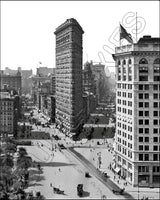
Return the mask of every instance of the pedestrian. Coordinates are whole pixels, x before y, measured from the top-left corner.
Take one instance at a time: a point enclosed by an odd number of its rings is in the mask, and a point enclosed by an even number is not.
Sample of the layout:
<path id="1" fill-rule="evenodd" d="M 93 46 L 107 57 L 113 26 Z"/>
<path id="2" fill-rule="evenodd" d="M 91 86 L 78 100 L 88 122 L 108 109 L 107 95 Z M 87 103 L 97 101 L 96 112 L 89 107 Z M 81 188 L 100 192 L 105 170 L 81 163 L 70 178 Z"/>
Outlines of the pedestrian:
<path id="1" fill-rule="evenodd" d="M 50 183 L 50 187 L 52 187 L 52 183 Z"/>
<path id="2" fill-rule="evenodd" d="M 118 185 L 119 184 L 119 180 L 117 180 Z"/>

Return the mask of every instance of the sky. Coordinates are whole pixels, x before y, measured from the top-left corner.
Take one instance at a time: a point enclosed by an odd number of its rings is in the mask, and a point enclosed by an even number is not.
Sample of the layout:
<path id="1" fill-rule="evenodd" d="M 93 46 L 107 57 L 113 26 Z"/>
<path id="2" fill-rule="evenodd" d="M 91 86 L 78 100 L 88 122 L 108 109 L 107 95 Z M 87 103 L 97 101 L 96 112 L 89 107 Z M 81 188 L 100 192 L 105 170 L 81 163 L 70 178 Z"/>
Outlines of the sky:
<path id="1" fill-rule="evenodd" d="M 116 46 L 119 46 L 119 24 L 121 23 L 128 33 L 132 35 L 134 42 L 136 42 L 136 12 L 137 14 L 137 40 L 144 35 L 150 35 L 154 37 L 159 37 L 159 1 L 74 1 L 1 1 L 1 69 L 8 67 L 12 69 L 17 69 L 17 67 L 21 67 L 23 69 L 32 69 L 35 74 L 35 72 L 37 67 L 41 66 L 45 66 L 50 68 L 55 67 L 55 37 L 54 32 L 57 27 L 69 18 L 75 18 L 82 27 L 84 31 L 83 38 L 83 64 L 87 61 L 93 60 L 93 62 L 100 62 L 106 66 L 108 66 L 110 71 L 114 71 L 114 62 L 112 55 Z M 124 39 L 121 43 L 127 44 Z M 40 61 L 42 64 L 38 65 Z"/>

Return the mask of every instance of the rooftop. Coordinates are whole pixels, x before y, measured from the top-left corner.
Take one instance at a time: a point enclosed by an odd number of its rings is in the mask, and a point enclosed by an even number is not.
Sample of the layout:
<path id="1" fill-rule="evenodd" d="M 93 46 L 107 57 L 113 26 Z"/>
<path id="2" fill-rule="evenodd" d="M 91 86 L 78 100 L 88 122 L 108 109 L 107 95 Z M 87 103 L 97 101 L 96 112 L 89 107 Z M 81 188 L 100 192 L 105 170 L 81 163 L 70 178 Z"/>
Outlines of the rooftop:
<path id="1" fill-rule="evenodd" d="M 160 38 L 154 38 L 150 36 L 143 36 L 143 38 L 140 38 L 137 43 L 131 44 L 126 45 L 118 47 L 115 48 L 115 54 L 126 53 L 134 51 L 134 52 L 137 51 L 137 52 L 140 51 L 158 51 L 156 52 L 160 51 Z"/>
<path id="2" fill-rule="evenodd" d="M 11 97 L 11 96 L 8 92 L 0 92 L 0 100 L 13 100 L 15 98 Z"/>
<path id="3" fill-rule="evenodd" d="M 56 31 L 54 33 L 56 34 L 69 26 L 75 26 L 79 27 L 79 28 L 82 32 L 83 34 L 84 32 L 82 28 L 79 23 L 78 23 L 76 19 L 72 18 L 68 19 L 66 21 L 56 28 Z"/>
<path id="4" fill-rule="evenodd" d="M 144 35 L 142 39 L 141 37 L 137 43 L 138 44 L 160 44 L 160 38 L 154 38 L 149 35 L 146 35 L 145 37 Z"/>

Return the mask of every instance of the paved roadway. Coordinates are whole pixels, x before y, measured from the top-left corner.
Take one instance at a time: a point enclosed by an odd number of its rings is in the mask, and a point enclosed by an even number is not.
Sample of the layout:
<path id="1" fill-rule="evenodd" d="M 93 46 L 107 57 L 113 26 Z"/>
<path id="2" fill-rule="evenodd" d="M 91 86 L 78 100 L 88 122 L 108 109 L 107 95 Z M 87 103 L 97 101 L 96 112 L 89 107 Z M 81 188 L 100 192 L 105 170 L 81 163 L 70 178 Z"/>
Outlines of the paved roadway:
<path id="1" fill-rule="evenodd" d="M 113 182 L 108 178 L 104 177 L 100 171 L 96 169 L 96 167 L 85 158 L 79 153 L 77 152 L 72 148 L 67 148 L 67 150 L 79 160 L 80 160 L 83 165 L 88 168 L 90 173 L 92 174 L 99 180 L 108 188 L 112 191 L 113 189 L 117 191 L 120 191 L 121 188 L 119 187 Z M 135 198 L 126 192 L 124 192 L 124 195 L 123 195 L 125 199 L 133 199 Z M 118 198 L 119 194 L 118 196 L 117 194 L 117 200 Z"/>

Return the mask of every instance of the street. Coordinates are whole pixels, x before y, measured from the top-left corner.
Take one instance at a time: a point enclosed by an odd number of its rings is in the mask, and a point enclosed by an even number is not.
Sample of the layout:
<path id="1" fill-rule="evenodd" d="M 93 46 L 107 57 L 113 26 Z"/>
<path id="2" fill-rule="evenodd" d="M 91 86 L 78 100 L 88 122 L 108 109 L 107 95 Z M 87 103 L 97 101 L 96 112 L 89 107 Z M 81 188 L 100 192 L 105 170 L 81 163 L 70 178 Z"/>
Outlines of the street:
<path id="1" fill-rule="evenodd" d="M 50 125 L 50 127 L 45 127 L 32 125 L 34 129 L 48 133 L 52 138 L 49 140 L 32 140 L 32 146 L 25 146 L 29 155 L 30 155 L 35 162 L 40 164 L 42 168 L 43 173 L 39 174 L 39 178 L 35 179 L 32 173 L 35 169 L 31 169 L 31 180 L 29 186 L 26 190 L 35 192 L 39 191 L 48 199 L 52 199 L 63 198 L 67 199 L 74 198 L 72 199 L 78 198 L 77 193 L 77 184 L 84 184 L 84 196 L 80 198 L 98 199 L 102 198 L 117 199 L 137 199 L 137 188 L 134 188 L 128 184 L 128 185 L 124 187 L 125 180 L 120 179 L 112 172 L 107 168 L 112 161 L 113 157 L 113 152 L 108 150 L 113 146 L 113 139 L 99 139 L 85 140 L 85 142 L 80 141 L 74 142 L 68 137 L 66 137 L 56 129 L 54 125 Z M 107 170 L 108 178 L 104 177 L 101 171 L 97 170 L 98 166 L 98 153 L 101 153 L 102 161 L 101 168 Z M 59 188 L 64 191 L 65 196 L 63 195 L 53 193 L 53 187 Z M 153 196 L 158 198 L 158 190 L 152 189 L 149 196 L 152 198 Z M 120 191 L 121 188 L 125 188 L 124 195 L 116 194 L 113 193 L 112 190 Z M 46 123 L 45 119 L 42 115 L 35 111 L 34 114 L 41 120 Z M 140 188 L 139 190 L 140 192 L 139 197 L 145 196 L 146 192 L 145 188 Z M 63 149 L 59 148 L 58 144 L 63 144 L 68 149 Z M 52 136 L 58 135 L 62 140 L 55 140 Z M 85 178 L 85 172 L 89 172 L 91 178 Z M 101 145 L 96 145 L 98 140 Z"/>

